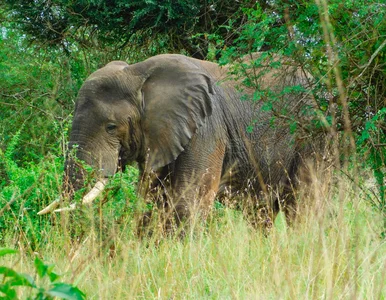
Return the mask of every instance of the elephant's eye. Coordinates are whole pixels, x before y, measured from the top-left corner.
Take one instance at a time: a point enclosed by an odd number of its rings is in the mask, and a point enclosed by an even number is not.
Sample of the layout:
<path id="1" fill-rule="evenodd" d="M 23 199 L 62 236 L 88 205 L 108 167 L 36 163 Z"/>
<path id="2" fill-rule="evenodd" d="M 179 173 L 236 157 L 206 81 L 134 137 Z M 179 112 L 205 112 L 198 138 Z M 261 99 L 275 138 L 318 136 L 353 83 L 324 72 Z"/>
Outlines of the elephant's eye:
<path id="1" fill-rule="evenodd" d="M 117 125 L 112 123 L 110 123 L 106 125 L 106 131 L 110 134 L 116 133 L 115 132 L 117 128 Z"/>

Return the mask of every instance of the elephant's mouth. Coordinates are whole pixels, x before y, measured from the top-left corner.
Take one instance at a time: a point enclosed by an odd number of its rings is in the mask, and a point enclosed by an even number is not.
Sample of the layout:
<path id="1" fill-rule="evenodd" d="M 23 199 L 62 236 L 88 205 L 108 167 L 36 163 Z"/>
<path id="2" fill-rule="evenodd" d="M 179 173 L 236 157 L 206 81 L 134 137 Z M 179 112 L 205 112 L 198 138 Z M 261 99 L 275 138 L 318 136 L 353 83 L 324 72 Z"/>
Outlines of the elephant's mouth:
<path id="1" fill-rule="evenodd" d="M 116 172 L 120 171 L 124 171 L 125 165 L 123 157 L 124 157 L 124 149 L 122 145 L 121 145 L 119 150 L 118 159 L 117 169 Z"/>
<path id="2" fill-rule="evenodd" d="M 137 155 L 133 153 L 133 151 L 132 150 L 127 148 L 126 146 L 121 144 L 118 153 L 118 158 L 117 171 L 125 171 L 126 166 L 131 163 L 133 162 L 137 159 Z"/>

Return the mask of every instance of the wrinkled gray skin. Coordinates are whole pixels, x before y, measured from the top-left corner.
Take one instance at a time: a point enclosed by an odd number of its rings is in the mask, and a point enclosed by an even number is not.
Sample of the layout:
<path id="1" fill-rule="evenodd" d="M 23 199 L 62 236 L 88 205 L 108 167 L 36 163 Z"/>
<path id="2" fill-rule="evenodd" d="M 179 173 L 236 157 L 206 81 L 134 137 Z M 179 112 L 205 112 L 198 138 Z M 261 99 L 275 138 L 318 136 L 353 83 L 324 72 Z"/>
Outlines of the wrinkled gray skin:
<path id="1" fill-rule="evenodd" d="M 303 150 L 289 130 L 288 126 L 280 126 L 280 121 L 270 127 L 271 113 L 261 111 L 261 104 L 240 100 L 241 95 L 235 89 L 236 82 L 224 80 L 228 70 L 212 63 L 172 54 L 155 56 L 137 64 L 129 65 L 124 62 L 114 61 L 95 72 L 86 80 L 79 92 L 76 105 L 69 145 L 70 149 L 77 145 L 77 157 L 101 172 L 99 176 L 106 177 L 113 175 L 120 165 L 137 162 L 140 169 L 141 178 L 147 183 L 141 185 L 140 193 L 150 197 L 160 187 L 165 207 L 172 208 L 178 220 L 189 217 L 196 208 L 205 214 L 212 205 L 216 195 L 223 195 L 225 190 L 235 193 L 247 189 L 255 195 L 270 188 L 282 190 L 289 186 L 289 178 L 294 182 L 302 165 Z M 284 86 L 297 84 L 307 87 L 307 76 L 295 67 L 284 67 L 259 78 L 259 86 L 279 92 Z M 68 158 L 66 164 L 65 190 L 78 189 L 83 186 L 83 179 L 72 159 Z M 302 95 L 289 95 L 284 95 L 284 106 L 288 106 L 295 115 L 308 99 Z M 248 133 L 246 127 L 254 125 L 253 133 Z"/>

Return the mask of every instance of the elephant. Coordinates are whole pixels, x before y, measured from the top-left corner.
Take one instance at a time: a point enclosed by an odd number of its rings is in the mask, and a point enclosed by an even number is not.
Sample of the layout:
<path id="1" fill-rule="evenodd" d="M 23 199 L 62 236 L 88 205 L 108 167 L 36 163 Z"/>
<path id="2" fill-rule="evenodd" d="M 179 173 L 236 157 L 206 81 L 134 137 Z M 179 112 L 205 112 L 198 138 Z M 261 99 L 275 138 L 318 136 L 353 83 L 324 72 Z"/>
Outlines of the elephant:
<path id="1" fill-rule="evenodd" d="M 77 97 L 69 143 L 69 151 L 76 149 L 76 159 L 68 156 L 65 163 L 64 188 L 67 192 L 80 189 L 84 183 L 84 176 L 76 165 L 78 159 L 95 168 L 100 179 L 90 193 L 83 200 L 84 204 L 92 202 L 103 188 L 108 178 L 130 163 L 137 162 L 141 180 L 138 191 L 143 197 L 153 197 L 172 213 L 172 219 L 178 224 L 189 219 L 196 211 L 205 218 L 217 198 L 236 197 L 247 191 L 254 200 L 271 190 L 280 191 L 284 200 L 299 180 L 309 158 L 313 159 L 313 150 L 309 143 L 305 143 L 301 136 L 291 132 L 289 120 L 295 121 L 307 115 L 306 108 L 312 107 L 312 99 L 310 91 L 312 76 L 287 59 L 273 68 L 252 68 L 247 74 L 259 89 L 243 86 L 242 79 L 232 78 L 231 66 L 221 66 L 212 62 L 199 60 L 178 54 L 161 54 L 130 65 L 122 61 L 113 61 L 90 75 L 80 89 Z M 274 92 L 276 99 L 268 109 L 265 101 L 257 99 L 267 97 Z M 250 58 L 245 58 L 242 63 L 259 59 L 264 66 L 265 56 L 259 53 Z M 60 204 L 58 200 L 38 213 L 43 214 L 54 210 Z M 286 86 L 296 86 L 300 92 L 284 91 Z M 272 204 L 274 213 L 280 209 L 280 199 Z M 283 205 L 294 210 L 291 199 Z"/>

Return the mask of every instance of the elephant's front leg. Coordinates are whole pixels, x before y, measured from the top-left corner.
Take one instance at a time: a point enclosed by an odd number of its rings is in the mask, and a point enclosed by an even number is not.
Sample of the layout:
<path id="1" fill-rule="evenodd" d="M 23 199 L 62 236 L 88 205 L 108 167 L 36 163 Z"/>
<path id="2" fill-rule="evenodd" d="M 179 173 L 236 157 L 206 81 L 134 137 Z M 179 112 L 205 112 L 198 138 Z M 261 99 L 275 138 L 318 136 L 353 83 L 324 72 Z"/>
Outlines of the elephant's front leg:
<path id="1" fill-rule="evenodd" d="M 169 210 L 171 189 L 170 175 L 173 171 L 172 164 L 156 171 L 148 172 L 143 171 L 143 166 L 140 166 L 140 170 L 141 178 L 139 182 L 138 191 L 139 196 L 144 200 L 144 204 L 154 207 L 151 209 L 143 207 L 146 211 L 138 216 L 138 235 L 141 236 L 151 235 L 155 228 L 148 225 L 161 225 L 161 229 L 165 221 L 165 213 Z"/>
<path id="2" fill-rule="evenodd" d="M 173 193 L 170 202 L 172 211 L 177 224 L 178 225 L 185 220 L 190 221 L 196 216 L 200 216 L 201 218 L 205 218 L 212 207 L 220 184 L 223 163 L 225 152 L 225 146 L 221 141 L 203 142 L 194 139 L 192 143 L 178 158 L 175 163 L 175 167 L 172 180 L 172 189 Z"/>

